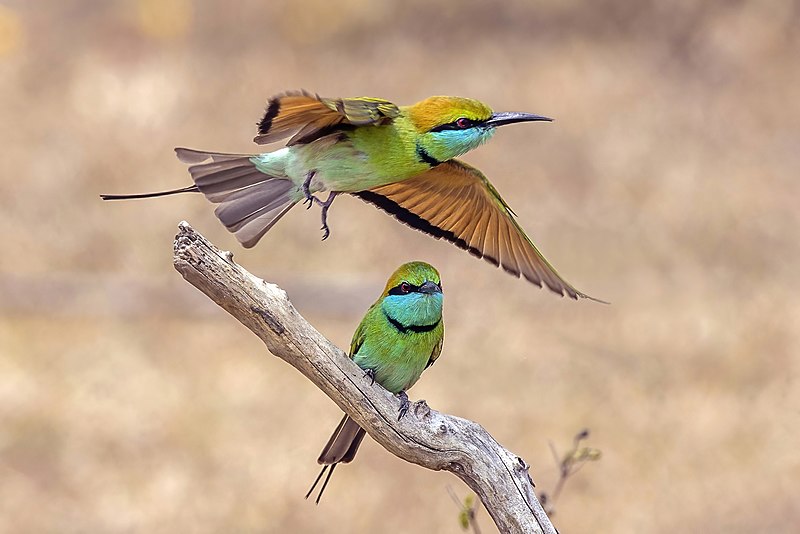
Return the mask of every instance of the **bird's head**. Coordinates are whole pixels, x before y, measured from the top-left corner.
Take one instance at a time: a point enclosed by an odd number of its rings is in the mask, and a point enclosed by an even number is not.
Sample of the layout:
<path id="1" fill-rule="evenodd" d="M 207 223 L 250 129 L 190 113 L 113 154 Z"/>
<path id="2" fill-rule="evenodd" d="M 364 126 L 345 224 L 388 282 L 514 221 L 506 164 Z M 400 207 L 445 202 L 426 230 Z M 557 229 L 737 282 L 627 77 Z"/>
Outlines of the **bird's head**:
<path id="1" fill-rule="evenodd" d="M 441 320 L 443 297 L 440 276 L 436 269 L 427 263 L 416 261 L 404 264 L 397 269 L 389 279 L 383 292 L 381 305 L 384 312 L 392 319 L 406 326 L 421 326 L 433 324 Z"/>
<path id="2" fill-rule="evenodd" d="M 418 153 L 422 147 L 422 160 L 426 156 L 439 162 L 446 161 L 472 150 L 490 139 L 498 126 L 520 122 L 533 121 L 551 121 L 552 119 L 534 114 L 518 112 L 494 112 L 486 105 L 476 100 L 458 97 L 434 96 L 410 106 L 408 112 L 411 120 L 421 137 L 418 146 Z"/>

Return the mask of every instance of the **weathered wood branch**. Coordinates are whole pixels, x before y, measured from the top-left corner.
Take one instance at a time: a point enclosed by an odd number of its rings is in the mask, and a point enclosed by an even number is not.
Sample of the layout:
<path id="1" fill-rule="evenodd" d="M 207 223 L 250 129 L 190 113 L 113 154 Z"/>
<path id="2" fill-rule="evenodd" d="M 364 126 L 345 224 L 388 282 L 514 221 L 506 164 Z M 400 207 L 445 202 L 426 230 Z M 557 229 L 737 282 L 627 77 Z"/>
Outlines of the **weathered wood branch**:
<path id="1" fill-rule="evenodd" d="M 269 351 L 299 370 L 367 431 L 369 435 L 390 452 L 407 461 L 434 470 L 450 471 L 464 481 L 479 497 L 501 532 L 555 534 L 556 531 L 536 497 L 527 466 L 523 460 L 501 446 L 477 423 L 431 410 L 424 401 L 414 402 L 407 416 L 398 421 L 399 400 L 378 384 L 372 384 L 357 365 L 315 329 L 296 311 L 283 290 L 254 276 L 235 263 L 231 253 L 221 251 L 182 221 L 174 243 L 174 265 L 183 277 L 247 327 L 265 343 Z"/>

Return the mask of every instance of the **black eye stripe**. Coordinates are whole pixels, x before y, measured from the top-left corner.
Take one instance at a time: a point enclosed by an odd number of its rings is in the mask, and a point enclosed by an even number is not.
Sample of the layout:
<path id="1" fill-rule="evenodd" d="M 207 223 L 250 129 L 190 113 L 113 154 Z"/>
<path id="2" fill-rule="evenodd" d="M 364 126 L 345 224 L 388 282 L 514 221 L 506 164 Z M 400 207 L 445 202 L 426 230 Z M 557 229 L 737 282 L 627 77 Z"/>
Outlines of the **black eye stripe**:
<path id="1" fill-rule="evenodd" d="M 455 121 L 437 126 L 431 129 L 430 132 L 437 132 L 449 130 L 461 130 L 466 129 L 458 125 L 458 121 L 466 117 L 461 117 Z M 467 119 L 469 124 L 466 128 L 474 127 L 483 124 L 483 121 Z"/>
<path id="2" fill-rule="evenodd" d="M 402 282 L 396 286 L 392 288 L 388 291 L 388 295 L 404 295 L 416 292 L 419 292 L 421 286 L 412 284 L 408 282 Z M 401 289 L 404 284 L 408 286 L 408 291 L 406 292 Z M 440 289 L 441 291 L 441 282 L 439 284 Z"/>
<path id="3" fill-rule="evenodd" d="M 396 286 L 391 289 L 388 293 L 390 295 L 403 295 L 414 292 L 418 292 L 420 286 L 414 285 L 407 282 L 402 282 Z M 403 285 L 408 285 L 408 292 L 402 290 Z"/>

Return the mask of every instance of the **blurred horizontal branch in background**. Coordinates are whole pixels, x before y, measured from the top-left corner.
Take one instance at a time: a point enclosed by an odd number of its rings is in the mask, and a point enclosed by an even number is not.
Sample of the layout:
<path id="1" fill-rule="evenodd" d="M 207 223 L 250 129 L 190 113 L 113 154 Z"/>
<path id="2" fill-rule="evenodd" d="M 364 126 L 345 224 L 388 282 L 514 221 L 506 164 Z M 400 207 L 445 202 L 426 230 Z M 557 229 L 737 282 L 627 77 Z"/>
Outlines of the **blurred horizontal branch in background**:
<path id="1" fill-rule="evenodd" d="M 88 318 L 112 315 L 126 318 L 149 317 L 178 314 L 184 317 L 217 317 L 216 308 L 205 299 L 164 277 L 149 278 L 79 272 L 61 273 L 53 272 L 46 275 L 31 276 L 11 274 L 0 277 L 0 315 L 19 316 L 44 314 L 55 317 Z M 355 315 L 363 311 L 361 303 L 347 297 L 356 293 L 364 285 L 353 280 L 337 280 L 335 284 L 327 280 L 316 281 L 311 277 L 294 276 L 285 278 L 284 286 L 292 288 L 293 300 L 299 308 L 313 308 L 315 314 L 322 316 Z M 374 285 L 380 285 L 381 281 L 376 277 Z"/>

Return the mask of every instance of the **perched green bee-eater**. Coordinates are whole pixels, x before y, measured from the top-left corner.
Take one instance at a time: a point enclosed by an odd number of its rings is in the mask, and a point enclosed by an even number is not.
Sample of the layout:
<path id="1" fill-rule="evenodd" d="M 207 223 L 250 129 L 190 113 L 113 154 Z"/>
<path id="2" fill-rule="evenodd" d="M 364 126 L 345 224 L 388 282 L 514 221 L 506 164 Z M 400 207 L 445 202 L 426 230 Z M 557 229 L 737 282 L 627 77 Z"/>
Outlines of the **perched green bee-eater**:
<path id="1" fill-rule="evenodd" d="M 515 215 L 482 172 L 454 158 L 475 148 L 490 139 L 498 126 L 526 121 L 548 121 L 552 120 L 535 114 L 512 112 L 494 113 L 487 105 L 472 99 L 444 96 L 431 97 L 410 106 L 400 107 L 386 100 L 364 97 L 336 99 L 323 98 L 304 92 L 291 92 L 270 99 L 254 140 L 261 145 L 289 138 L 284 148 L 257 155 L 228 154 L 176 148 L 179 159 L 188 164 L 194 185 L 170 191 L 132 195 L 101 195 L 106 200 L 150 197 L 187 192 L 202 192 L 211 203 L 219 204 L 214 213 L 245 247 L 252 247 L 290 209 L 300 201 L 321 205 L 323 240 L 328 236 L 327 213 L 337 193 L 349 193 L 377 206 L 413 228 L 449 242 L 541 287 L 543 283 L 557 294 L 591 299 L 564 280 L 544 257 L 515 220 Z M 328 190 L 328 199 L 322 202 L 312 194 Z"/>
<path id="2" fill-rule="evenodd" d="M 410 405 L 405 391 L 415 384 L 424 370 L 435 362 L 440 354 L 444 338 L 444 326 L 442 318 L 443 295 L 439 272 L 429 264 L 422 262 L 410 262 L 401 266 L 391 275 L 381 296 L 369 309 L 359 325 L 352 339 L 349 354 L 356 364 L 366 371 L 367 375 L 391 392 L 399 395 L 402 401 L 399 417 L 404 416 Z M 306 496 L 307 499 L 328 469 L 328 474 L 316 499 L 318 503 L 336 466 L 340 463 L 348 463 L 352 461 L 365 435 L 365 431 L 346 414 L 319 455 L 318 463 L 325 464 Z"/>

